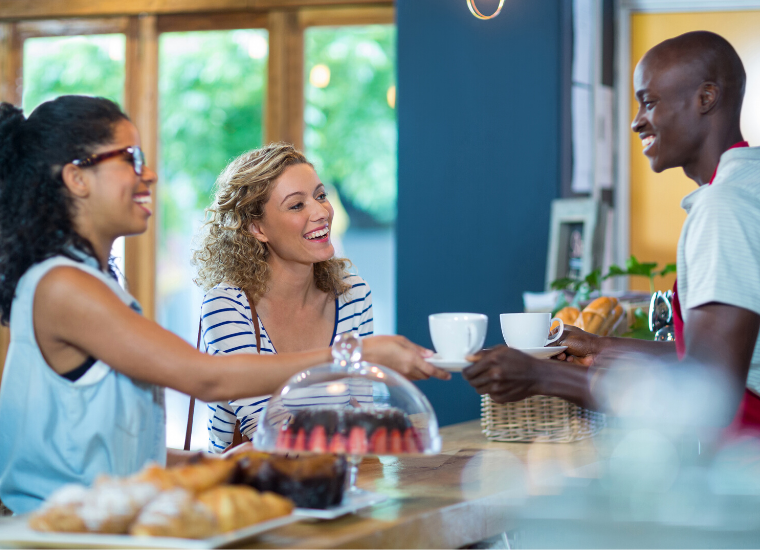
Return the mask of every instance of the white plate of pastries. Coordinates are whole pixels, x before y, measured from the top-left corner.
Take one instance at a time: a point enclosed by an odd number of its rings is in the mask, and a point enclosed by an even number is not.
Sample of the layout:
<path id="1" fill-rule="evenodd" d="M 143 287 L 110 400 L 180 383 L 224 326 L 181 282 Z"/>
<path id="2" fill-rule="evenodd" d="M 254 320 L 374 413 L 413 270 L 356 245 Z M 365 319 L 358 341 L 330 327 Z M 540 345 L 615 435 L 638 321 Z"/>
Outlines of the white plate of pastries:
<path id="1" fill-rule="evenodd" d="M 51 495 L 38 511 L 22 516 L 0 520 L 0 546 L 41 548 L 50 547 L 188 548 L 213 548 L 243 541 L 263 532 L 300 520 L 293 512 L 294 506 L 290 500 L 274 493 L 261 493 L 248 486 L 224 484 L 235 465 L 234 461 L 207 459 L 199 464 L 170 469 L 150 466 L 130 478 L 100 478 L 90 488 L 79 485 L 66 485 Z"/>

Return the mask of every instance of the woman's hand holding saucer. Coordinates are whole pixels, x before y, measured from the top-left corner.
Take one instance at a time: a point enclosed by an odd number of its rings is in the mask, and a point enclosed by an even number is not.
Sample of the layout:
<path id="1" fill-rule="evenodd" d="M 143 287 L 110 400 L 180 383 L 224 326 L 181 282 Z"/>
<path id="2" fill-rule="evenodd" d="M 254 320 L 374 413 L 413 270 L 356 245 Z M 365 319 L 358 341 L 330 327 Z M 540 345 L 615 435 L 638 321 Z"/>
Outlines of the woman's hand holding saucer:
<path id="1" fill-rule="evenodd" d="M 402 336 L 372 336 L 363 339 L 363 349 L 364 359 L 369 362 L 387 366 L 411 380 L 421 380 L 433 377 L 443 380 L 451 379 L 451 374 L 428 363 L 425 359 L 433 355 L 432 351 L 417 345 Z"/>

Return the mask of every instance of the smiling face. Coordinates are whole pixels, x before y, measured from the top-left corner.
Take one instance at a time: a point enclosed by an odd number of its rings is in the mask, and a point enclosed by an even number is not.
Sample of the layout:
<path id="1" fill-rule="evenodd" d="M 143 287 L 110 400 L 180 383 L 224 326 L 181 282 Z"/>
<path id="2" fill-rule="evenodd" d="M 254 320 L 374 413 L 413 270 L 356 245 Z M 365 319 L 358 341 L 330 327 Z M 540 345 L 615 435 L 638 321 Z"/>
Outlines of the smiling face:
<path id="1" fill-rule="evenodd" d="M 330 240 L 330 232 L 333 216 L 333 209 L 327 198 L 325 189 L 314 169 L 309 164 L 297 164 L 287 167 L 276 181 L 270 197 L 264 207 L 264 214 L 261 220 L 251 223 L 249 229 L 258 240 L 267 244 L 271 258 L 275 261 L 279 259 L 305 264 L 313 264 L 328 260 L 334 255 L 334 248 Z"/>
<path id="2" fill-rule="evenodd" d="M 149 167 L 145 166 L 141 175 L 137 175 L 127 153 L 103 161 L 90 167 L 78 169 L 86 185 L 86 207 L 90 217 L 92 229 L 105 239 L 142 233 L 147 229 L 149 218 L 152 214 L 151 194 L 150 186 L 156 182 L 157 176 Z M 92 152 L 99 154 L 141 144 L 136 127 L 126 119 L 115 124 L 112 143 L 97 146 Z"/>
<path id="3" fill-rule="evenodd" d="M 639 107 L 631 126 L 633 131 L 638 133 L 644 147 L 643 152 L 649 159 L 652 170 L 658 173 L 669 168 L 685 167 L 698 160 L 700 148 L 704 140 L 706 126 L 700 111 L 700 83 L 695 81 L 693 69 L 690 65 L 659 59 L 650 52 L 640 61 L 635 70 L 633 78 L 634 90 Z"/>

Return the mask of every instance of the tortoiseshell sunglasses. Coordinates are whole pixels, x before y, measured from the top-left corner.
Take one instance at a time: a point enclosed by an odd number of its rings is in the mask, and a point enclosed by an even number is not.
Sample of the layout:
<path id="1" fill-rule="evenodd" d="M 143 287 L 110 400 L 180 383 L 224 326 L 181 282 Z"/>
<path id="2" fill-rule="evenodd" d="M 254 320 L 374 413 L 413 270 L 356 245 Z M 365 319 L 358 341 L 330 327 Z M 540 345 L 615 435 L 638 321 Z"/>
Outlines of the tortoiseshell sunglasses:
<path id="1" fill-rule="evenodd" d="M 131 163 L 136 175 L 141 176 L 145 165 L 145 157 L 143 152 L 139 146 L 130 146 L 118 150 L 92 155 L 82 159 L 75 159 L 71 163 L 79 167 L 89 167 L 116 156 L 123 154 L 130 155 L 125 159 Z"/>

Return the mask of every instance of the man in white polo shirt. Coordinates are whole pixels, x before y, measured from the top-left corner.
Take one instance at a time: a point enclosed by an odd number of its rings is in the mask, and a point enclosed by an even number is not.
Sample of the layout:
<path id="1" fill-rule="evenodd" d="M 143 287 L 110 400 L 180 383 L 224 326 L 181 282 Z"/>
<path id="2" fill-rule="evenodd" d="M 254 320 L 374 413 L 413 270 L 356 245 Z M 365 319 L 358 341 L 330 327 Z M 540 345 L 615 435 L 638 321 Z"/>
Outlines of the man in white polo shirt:
<path id="1" fill-rule="evenodd" d="M 749 148 L 741 135 L 740 116 L 746 78 L 743 65 L 734 48 L 723 38 L 713 33 L 702 31 L 683 34 L 653 47 L 640 61 L 634 73 L 634 87 L 639 109 L 632 123 L 655 173 L 679 166 L 699 187 L 681 201 L 688 214 L 678 245 L 677 272 L 676 343 L 594 336 L 573 328 L 566 330 L 559 343 L 569 346 L 563 361 L 541 361 L 504 346 L 480 354 L 477 362 L 462 373 L 481 395 L 487 393 L 498 402 L 516 401 L 537 394 L 558 396 L 588 407 L 596 407 L 589 385 L 596 357 L 606 350 L 639 352 L 659 356 L 675 355 L 709 366 L 728 382 L 731 413 L 739 409 L 734 423 L 760 427 L 760 399 L 754 391 L 760 390 L 760 348 L 756 342 L 760 325 L 760 148 Z"/>

